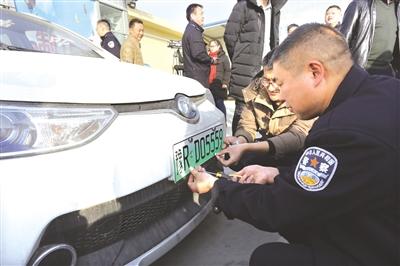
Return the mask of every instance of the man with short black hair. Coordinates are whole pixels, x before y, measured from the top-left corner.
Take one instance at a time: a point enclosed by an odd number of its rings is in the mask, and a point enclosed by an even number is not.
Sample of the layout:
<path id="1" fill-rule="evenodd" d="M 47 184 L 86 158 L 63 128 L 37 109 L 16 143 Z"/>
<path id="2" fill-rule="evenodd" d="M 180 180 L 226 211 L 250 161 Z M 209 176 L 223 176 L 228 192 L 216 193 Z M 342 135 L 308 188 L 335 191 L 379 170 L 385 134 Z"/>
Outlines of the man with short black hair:
<path id="1" fill-rule="evenodd" d="M 325 24 L 334 28 L 337 30 L 339 30 L 340 29 L 342 13 L 341 15 L 341 9 L 339 6 L 335 5 L 331 5 L 326 9 L 325 16 Z"/>
<path id="2" fill-rule="evenodd" d="M 345 12 L 340 30 L 345 37 L 350 47 L 355 62 L 366 69 L 371 74 L 375 74 L 393 76 L 400 72 L 400 9 L 398 0 L 353 0 L 348 6 Z"/>
<path id="3" fill-rule="evenodd" d="M 294 23 L 293 23 L 287 26 L 287 33 L 288 35 L 292 33 L 293 31 L 299 27 L 299 25 Z"/>
<path id="4" fill-rule="evenodd" d="M 200 82 L 205 88 L 209 87 L 208 81 L 210 70 L 210 66 L 212 63 L 216 63 L 207 53 L 206 45 L 203 38 L 203 33 L 204 29 L 202 27 L 204 23 L 204 13 L 202 5 L 194 3 L 189 5 L 186 10 L 186 17 L 188 21 L 188 25 L 187 25 L 182 38 L 182 42 L 184 65 L 184 76 L 194 79 Z"/>
<path id="5" fill-rule="evenodd" d="M 121 46 L 118 40 L 111 31 L 111 26 L 108 20 L 104 19 L 100 19 L 97 23 L 96 30 L 97 34 L 100 36 L 101 40 L 101 44 L 102 48 L 103 48 L 115 56 L 119 58 L 120 58 L 120 52 Z"/>
<path id="6" fill-rule="evenodd" d="M 318 117 L 305 141 L 305 149 L 297 163 L 288 168 L 263 167 L 255 165 L 246 167 L 236 173 L 240 178 L 239 182 L 214 177 L 201 168 L 193 170 L 187 182 L 192 191 L 202 193 L 213 191 L 216 207 L 223 211 L 228 218 L 237 218 L 249 223 L 262 230 L 281 233 L 290 243 L 268 243 L 257 248 L 250 257 L 250 265 L 300 266 L 304 265 L 400 265 L 399 246 L 400 229 L 399 218 L 400 130 L 400 81 L 391 77 L 369 75 L 366 71 L 354 63 L 346 41 L 341 34 L 329 26 L 313 23 L 300 26 L 277 47 L 272 58 L 275 83 L 280 86 L 281 95 L 291 110 L 301 119 L 310 119 Z"/>
<path id="7" fill-rule="evenodd" d="M 144 65 L 140 42 L 144 34 L 144 28 L 143 21 L 137 18 L 133 18 L 129 23 L 129 33 L 127 38 L 124 42 L 121 48 L 120 57 L 121 55 L 121 61 L 134 64 Z"/>

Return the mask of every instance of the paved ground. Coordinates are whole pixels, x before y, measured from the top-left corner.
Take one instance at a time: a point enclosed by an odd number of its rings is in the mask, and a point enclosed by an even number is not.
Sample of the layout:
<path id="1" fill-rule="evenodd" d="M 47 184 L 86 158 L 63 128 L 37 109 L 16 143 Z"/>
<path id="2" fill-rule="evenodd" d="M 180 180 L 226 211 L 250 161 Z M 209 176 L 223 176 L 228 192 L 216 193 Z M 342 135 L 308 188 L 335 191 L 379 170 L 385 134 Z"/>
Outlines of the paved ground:
<path id="1" fill-rule="evenodd" d="M 211 212 L 203 222 L 192 233 L 173 249 L 163 257 L 151 266 L 225 266 L 248 265 L 250 255 L 255 248 L 260 245 L 267 242 L 281 242 L 285 240 L 276 233 L 270 233 L 261 231 L 244 222 L 237 220 L 230 220 L 226 219 L 225 215 L 221 213 L 217 215 Z"/>

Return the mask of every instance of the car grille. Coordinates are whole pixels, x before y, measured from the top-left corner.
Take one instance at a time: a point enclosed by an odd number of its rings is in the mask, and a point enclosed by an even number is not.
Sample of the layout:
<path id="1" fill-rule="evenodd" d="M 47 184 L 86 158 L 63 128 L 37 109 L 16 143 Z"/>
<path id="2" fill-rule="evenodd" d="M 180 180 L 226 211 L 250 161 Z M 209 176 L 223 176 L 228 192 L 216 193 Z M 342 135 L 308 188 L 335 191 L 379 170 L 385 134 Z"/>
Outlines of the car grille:
<path id="1" fill-rule="evenodd" d="M 72 245 L 76 250 L 79 256 L 92 252 L 129 237 L 151 225 L 151 224 L 177 209 L 183 204 L 192 201 L 192 194 L 188 188 L 186 182 L 182 182 L 175 184 L 167 180 L 164 180 L 144 189 L 116 200 L 92 207 L 87 209 L 66 214 L 56 218 L 49 225 L 41 241 L 40 246 L 57 243 L 66 243 Z M 191 202 L 194 208 L 190 217 L 192 217 L 199 211 L 200 207 Z M 211 196 L 207 195 L 203 200 L 209 201 Z M 92 223 L 90 220 L 96 220 Z"/>

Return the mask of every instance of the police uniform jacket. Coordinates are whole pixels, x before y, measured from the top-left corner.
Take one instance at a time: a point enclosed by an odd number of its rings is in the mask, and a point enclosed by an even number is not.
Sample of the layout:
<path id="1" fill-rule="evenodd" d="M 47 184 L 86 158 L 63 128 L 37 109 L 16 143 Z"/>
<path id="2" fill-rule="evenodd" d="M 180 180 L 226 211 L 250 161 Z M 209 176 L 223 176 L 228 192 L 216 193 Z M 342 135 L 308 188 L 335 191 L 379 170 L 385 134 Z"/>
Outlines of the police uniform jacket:
<path id="1" fill-rule="evenodd" d="M 230 218 L 237 218 L 247 222 L 263 230 L 279 232 L 291 242 L 307 245 L 314 250 L 316 265 L 324 265 L 322 253 L 330 251 L 348 259 L 346 265 L 400 265 L 399 247 L 400 231 L 399 215 L 400 175 L 399 153 L 400 137 L 400 80 L 381 76 L 370 76 L 358 66 L 353 66 L 337 90 L 329 106 L 314 124 L 305 142 L 305 150 L 297 165 L 287 169 L 282 169 L 272 185 L 241 184 L 226 180 L 217 180 L 212 192 L 217 194 L 216 205 Z"/>
<path id="2" fill-rule="evenodd" d="M 194 79 L 200 82 L 204 87 L 208 88 L 209 86 L 208 80 L 210 71 L 210 66 L 213 59 L 208 55 L 205 43 L 203 38 L 203 34 L 204 29 L 194 22 L 192 20 L 187 26 L 183 35 L 182 39 L 182 43 L 184 63 L 184 76 Z"/>
<path id="3" fill-rule="evenodd" d="M 102 37 L 101 38 L 101 44 L 102 48 L 103 48 L 115 56 L 119 58 L 120 58 L 120 51 L 121 47 L 120 43 L 117 38 L 116 38 L 112 32 L 108 32 Z"/>
<path id="4" fill-rule="evenodd" d="M 243 91 L 245 105 L 241 114 L 237 129 L 234 136 L 243 136 L 249 143 L 256 141 L 256 132 L 260 133 L 262 140 L 267 140 L 271 148 L 274 152 L 273 156 L 277 159 L 284 157 L 285 155 L 292 154 L 299 152 L 303 149 L 305 139 L 312 125 L 314 120 L 300 120 L 284 103 L 275 108 L 266 91 L 259 87 L 259 78 L 255 78 Z"/>

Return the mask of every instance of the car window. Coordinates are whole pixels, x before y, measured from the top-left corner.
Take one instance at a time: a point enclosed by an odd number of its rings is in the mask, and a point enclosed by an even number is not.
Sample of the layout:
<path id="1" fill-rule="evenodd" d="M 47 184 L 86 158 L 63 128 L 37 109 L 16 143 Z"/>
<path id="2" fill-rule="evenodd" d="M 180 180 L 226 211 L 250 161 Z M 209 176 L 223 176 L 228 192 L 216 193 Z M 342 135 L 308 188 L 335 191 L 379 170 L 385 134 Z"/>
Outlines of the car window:
<path id="1" fill-rule="evenodd" d="M 6 34 L 0 33 L 0 42 L 8 45 L 12 45 L 11 41 Z"/>
<path id="2" fill-rule="evenodd" d="M 80 38 L 58 26 L 52 24 L 27 15 L 19 14 L 11 11 L 1 10 L 0 25 L 0 38 L 1 43 L 25 50 L 42 52 L 59 54 L 72 55 L 91 57 L 102 57 L 94 50 L 94 46 L 90 42 Z"/>

